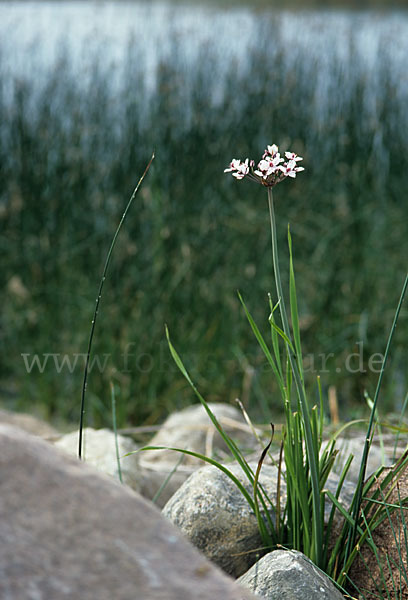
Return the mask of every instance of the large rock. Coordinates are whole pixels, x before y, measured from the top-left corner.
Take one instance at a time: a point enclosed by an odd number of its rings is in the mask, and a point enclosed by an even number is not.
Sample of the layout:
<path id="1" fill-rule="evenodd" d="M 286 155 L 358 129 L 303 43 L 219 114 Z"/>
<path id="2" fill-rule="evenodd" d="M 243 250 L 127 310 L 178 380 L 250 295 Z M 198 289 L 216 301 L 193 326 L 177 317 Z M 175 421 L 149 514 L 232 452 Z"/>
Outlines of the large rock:
<path id="1" fill-rule="evenodd" d="M 134 453 L 138 448 L 131 438 L 118 434 L 117 438 L 118 443 L 122 482 L 150 500 L 154 498 L 157 506 L 161 509 L 186 479 L 197 467 L 190 465 L 168 463 L 164 460 L 152 461 L 144 458 L 142 453 Z M 83 451 L 84 460 L 98 470 L 119 480 L 119 471 L 116 453 L 115 436 L 111 430 L 107 429 L 96 430 L 92 428 L 84 428 L 83 433 L 84 438 Z M 55 442 L 56 446 L 73 456 L 78 456 L 78 430 L 60 437 Z"/>
<path id="2" fill-rule="evenodd" d="M 162 426 L 160 430 L 147 445 L 170 447 L 184 449 L 206 455 L 219 457 L 220 452 L 225 454 L 227 447 L 214 426 L 203 406 L 199 404 L 188 407 L 169 416 Z M 188 455 L 184 455 L 170 450 L 146 451 L 140 453 L 139 462 L 142 472 L 142 487 L 140 491 L 145 497 L 154 498 L 160 489 L 160 494 L 155 501 L 159 507 L 163 507 L 191 474 L 204 464 L 201 460 Z M 221 403 L 209 403 L 209 407 L 228 435 L 234 439 L 241 447 L 248 448 L 254 446 L 254 438 L 238 409 L 230 405 Z"/>
<path id="3" fill-rule="evenodd" d="M 300 552 L 277 550 L 261 558 L 249 571 L 239 578 L 238 582 L 252 591 L 257 595 L 269 600 L 344 600 L 343 596 L 333 584 L 328 577 L 318 570 L 314 564 Z"/>
<path id="4" fill-rule="evenodd" d="M 119 480 L 119 470 L 116 452 L 115 437 L 114 433 L 108 429 L 104 429 L 96 430 L 92 428 L 84 428 L 83 433 L 83 455 L 85 462 L 87 462 L 98 470 L 107 474 Z M 138 455 L 134 454 L 124 457 L 125 454 L 136 451 L 137 447 L 131 439 L 121 435 L 117 436 L 122 478 L 122 482 L 129 486 L 133 489 L 140 492 L 142 488 L 142 477 L 138 462 Z M 78 430 L 63 436 L 55 442 L 56 446 L 73 456 L 78 456 Z"/>
<path id="5" fill-rule="evenodd" d="M 0 423 L 12 425 L 30 433 L 48 440 L 56 440 L 60 436 L 59 432 L 46 422 L 32 415 L 25 413 L 17 413 L 1 409 L 0 410 Z"/>
<path id="6" fill-rule="evenodd" d="M 144 461 L 142 457 L 143 453 L 139 453 L 140 467 L 140 489 L 138 490 L 144 497 L 154 501 L 159 508 L 163 508 L 164 506 L 185 481 L 197 468 L 197 467 L 182 464 L 182 463 L 175 465 L 160 461 L 156 462 Z M 124 465 L 129 457 L 124 457 Z"/>
<path id="7" fill-rule="evenodd" d="M 236 578 L 249 569 L 263 552 L 259 550 L 263 545 L 262 539 L 259 533 L 257 519 L 246 500 L 236 485 L 225 473 L 213 466 L 205 466 L 193 473 L 165 505 L 162 513 L 183 532 L 185 536 L 209 558 L 224 570 Z M 271 465 L 263 465 L 259 480 L 274 505 L 276 505 L 277 475 L 278 471 L 276 467 Z M 345 482 L 339 500 L 345 508 L 349 508 L 354 492 L 354 484 Z M 253 493 L 251 485 L 239 466 L 235 464 L 226 466 L 238 478 L 252 497 Z M 334 495 L 337 489 L 339 477 L 332 473 L 325 485 Z M 282 477 L 281 482 L 281 508 L 286 505 L 286 484 Z M 325 521 L 328 522 L 332 506 L 327 498 L 325 506 Z M 336 510 L 334 526 L 341 520 Z M 251 463 L 252 471 L 256 470 L 256 463 Z"/>
<path id="8" fill-rule="evenodd" d="M 262 551 L 257 552 L 263 545 L 262 539 L 259 533 L 257 520 L 247 501 L 232 480 L 217 467 L 207 466 L 198 470 L 190 476 L 164 507 L 163 514 L 179 528 L 186 537 L 210 559 L 228 573 L 235 577 L 242 575 L 258 558 Z M 265 464 L 261 472 L 260 483 L 265 489 L 272 502 L 276 503 L 277 468 Z M 252 487 L 238 465 L 228 465 L 229 470 L 242 482 L 251 496 L 253 495 Z M 254 470 L 257 465 L 250 465 Z"/>
<path id="9" fill-rule="evenodd" d="M 152 439 L 148 445 L 180 448 L 206 455 L 212 455 L 220 451 L 226 451 L 227 447 L 214 426 L 203 406 L 198 404 L 186 408 L 169 416 L 163 424 L 160 430 Z M 254 438 L 238 409 L 230 405 L 221 403 L 209 403 L 209 407 L 227 434 L 237 442 L 240 447 L 254 447 Z M 142 456 L 143 461 L 160 462 L 175 466 L 179 459 L 179 454 L 169 450 L 146 452 Z M 201 465 L 200 460 L 190 456 L 186 456 L 182 464 L 196 467 Z"/>
<path id="10" fill-rule="evenodd" d="M 168 521 L 162 518 L 158 510 L 130 489 L 120 485 L 77 460 L 64 455 L 51 445 L 12 427 L 0 425 L 0 599 L 5 600 L 63 600 L 74 598 L 85 600 L 133 600 L 137 598 L 151 600 L 250 600 L 251 594 L 231 581 L 181 537 Z"/>

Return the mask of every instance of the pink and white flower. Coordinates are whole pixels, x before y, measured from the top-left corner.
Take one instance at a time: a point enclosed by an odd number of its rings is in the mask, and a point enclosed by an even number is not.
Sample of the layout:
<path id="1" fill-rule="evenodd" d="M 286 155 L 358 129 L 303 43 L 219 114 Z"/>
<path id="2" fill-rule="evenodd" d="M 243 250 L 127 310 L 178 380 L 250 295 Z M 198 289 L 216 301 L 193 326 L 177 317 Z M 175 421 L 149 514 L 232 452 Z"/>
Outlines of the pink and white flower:
<path id="1" fill-rule="evenodd" d="M 255 174 L 266 179 L 269 174 L 269 161 L 263 159 L 258 163 L 257 168 L 258 169 L 254 171 Z"/>
<path id="2" fill-rule="evenodd" d="M 233 171 L 237 169 L 241 163 L 242 162 L 238 159 L 232 159 L 228 168 L 224 169 L 224 173 Z"/>
<path id="3" fill-rule="evenodd" d="M 238 159 L 233 159 L 228 167 L 223 172 L 231 172 L 234 177 L 239 180 L 246 177 L 267 187 L 273 187 L 282 181 L 287 177 L 295 178 L 297 173 L 303 171 L 303 167 L 297 166 L 297 163 L 304 159 L 295 153 L 289 151 L 285 152 L 286 161 L 281 156 L 277 145 L 273 144 L 267 146 L 261 159 L 255 169 L 255 161 L 247 158 L 244 162 Z"/>
<path id="4" fill-rule="evenodd" d="M 304 159 L 296 154 L 297 153 L 287 151 L 286 153 L 285 151 L 285 156 L 288 160 L 297 162 L 302 160 Z"/>
<path id="5" fill-rule="evenodd" d="M 247 158 L 244 163 L 238 159 L 233 159 L 231 162 L 229 167 L 224 170 L 224 172 L 231 172 L 234 177 L 238 179 L 243 179 L 249 172 L 249 159 Z"/>
<path id="6" fill-rule="evenodd" d="M 294 160 L 289 160 L 288 162 L 279 167 L 282 172 L 285 176 L 285 177 L 290 176 L 288 177 L 294 178 L 296 177 L 296 173 L 304 170 L 304 168 L 302 167 L 297 166 L 296 161 Z"/>
<path id="7" fill-rule="evenodd" d="M 276 153 L 275 156 L 268 156 L 260 161 L 258 164 L 258 169 L 254 171 L 255 174 L 260 176 L 265 179 L 272 174 L 276 172 L 279 168 L 279 164 L 285 160 L 281 158 L 279 153 Z"/>
<path id="8" fill-rule="evenodd" d="M 272 157 L 273 157 L 278 154 L 278 146 L 274 144 L 270 145 L 269 144 L 264 152 L 263 158 L 267 157 L 268 155 Z"/>

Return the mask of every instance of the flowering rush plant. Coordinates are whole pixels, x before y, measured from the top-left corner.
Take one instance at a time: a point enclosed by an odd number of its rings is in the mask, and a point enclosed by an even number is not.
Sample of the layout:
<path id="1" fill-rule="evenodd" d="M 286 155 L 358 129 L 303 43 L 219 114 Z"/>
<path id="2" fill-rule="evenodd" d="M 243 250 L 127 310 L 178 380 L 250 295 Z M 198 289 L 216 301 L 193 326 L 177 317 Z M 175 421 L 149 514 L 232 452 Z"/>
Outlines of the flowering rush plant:
<path id="1" fill-rule="evenodd" d="M 284 458 L 289 476 L 286 477 L 287 495 L 292 500 L 287 509 L 287 520 L 286 527 L 289 537 L 285 536 L 285 541 L 288 546 L 302 551 L 321 568 L 324 562 L 323 557 L 324 546 L 323 533 L 324 529 L 322 503 L 322 485 L 324 481 L 323 473 L 328 474 L 334 461 L 333 448 L 319 460 L 319 456 L 322 440 L 323 418 L 317 418 L 317 413 L 310 408 L 305 389 L 296 291 L 292 253 L 292 244 L 289 230 L 288 237 L 290 260 L 290 320 L 282 287 L 278 253 L 277 237 L 273 193 L 273 187 L 288 177 L 295 178 L 298 173 L 305 169 L 297 164 L 304 159 L 293 152 L 285 152 L 286 161 L 281 157 L 277 144 L 267 145 L 261 160 L 257 164 L 248 158 L 243 162 L 234 158 L 225 172 L 231 172 L 234 177 L 240 180 L 246 177 L 262 185 L 267 188 L 271 234 L 273 266 L 274 270 L 277 300 L 275 307 L 270 299 L 271 313 L 269 319 L 271 329 L 273 352 L 269 350 L 258 328 L 255 324 L 241 296 L 240 299 L 250 324 L 277 379 L 285 409 L 286 422 L 283 446 Z M 297 410 L 292 413 L 292 381 L 294 382 Z M 277 325 L 274 314 L 278 307 L 282 326 Z M 290 375 L 284 372 L 284 364 L 289 366 Z M 282 340 L 284 345 L 284 354 L 282 357 L 280 347 Z M 277 513 L 277 521 L 281 517 Z"/>
<path id="2" fill-rule="evenodd" d="M 246 177 L 267 187 L 273 187 L 282 181 L 287 177 L 295 178 L 297 173 L 303 171 L 303 167 L 296 164 L 304 159 L 293 152 L 287 151 L 285 153 L 286 162 L 281 156 L 277 145 L 273 144 L 267 146 L 261 159 L 256 166 L 254 161 L 247 158 L 244 162 L 239 159 L 232 159 L 231 163 L 223 172 L 231 172 L 236 179 L 242 179 Z"/>
<path id="3" fill-rule="evenodd" d="M 370 532 L 389 515 L 389 505 L 382 509 L 389 484 L 396 485 L 397 477 L 408 467 L 408 450 L 385 476 L 378 488 L 379 471 L 365 482 L 368 453 L 372 439 L 379 390 L 393 334 L 408 285 L 407 276 L 392 326 L 372 406 L 356 491 L 348 511 L 340 502 L 340 495 L 352 458 L 350 454 L 339 478 L 335 495 L 326 485 L 337 455 L 336 442 L 337 432 L 328 442 L 323 442 L 324 411 L 321 386 L 318 378 L 319 407 L 310 404 L 305 385 L 293 259 L 291 234 L 288 227 L 289 267 L 289 303 L 286 302 L 281 283 L 273 193 L 273 187 L 288 177 L 295 178 L 304 168 L 298 165 L 303 158 L 288 150 L 282 158 L 275 144 L 267 147 L 258 164 L 248 158 L 244 161 L 233 159 L 226 171 L 239 180 L 247 178 L 261 184 L 267 190 L 271 236 L 272 256 L 276 293 L 275 303 L 269 293 L 269 319 L 271 344 L 267 343 L 239 293 L 239 298 L 253 332 L 277 381 L 284 408 L 281 448 L 277 464 L 278 472 L 275 502 L 259 483 L 261 467 L 272 441 L 263 449 L 256 470 L 249 464 L 242 451 L 225 431 L 194 383 L 172 343 L 166 326 L 166 334 L 171 354 L 176 364 L 206 411 L 213 424 L 250 483 L 251 490 L 229 468 L 212 457 L 186 449 L 160 446 L 146 446 L 135 451 L 160 450 L 169 449 L 198 458 L 218 468 L 229 477 L 241 492 L 257 519 L 265 552 L 280 547 L 300 550 L 341 586 L 345 583 L 350 568 L 364 541 L 376 552 Z M 134 197 L 152 161 L 153 156 L 125 211 L 110 248 L 100 287 L 99 298 L 112 250 L 120 227 Z M 343 520 L 339 530 L 334 520 L 335 511 Z M 282 479 L 286 485 L 286 494 L 281 494 Z M 326 522 L 326 501 L 331 515 Z M 368 493 L 372 494 L 372 509 L 368 503 Z M 80 433 L 84 407 L 82 401 Z M 168 482 L 167 477 L 156 497 Z M 368 505 L 361 511 L 363 499 Z M 91 344 L 94 324 L 93 320 L 90 339 Z M 84 378 L 83 397 L 87 386 Z M 94 320 L 97 315 L 97 302 Z"/>
<path id="4" fill-rule="evenodd" d="M 301 551 L 342 586 L 346 582 L 349 569 L 364 541 L 372 545 L 371 532 L 384 517 L 386 511 L 377 508 L 379 499 L 371 489 L 377 476 L 373 476 L 365 483 L 367 460 L 372 439 L 375 413 L 384 369 L 393 333 L 408 283 L 407 276 L 391 330 L 371 411 L 356 490 L 348 513 L 339 502 L 340 493 L 352 459 L 350 455 L 340 476 L 336 496 L 325 486 L 333 467 L 337 453 L 335 435 L 323 445 L 323 401 L 320 383 L 318 378 L 319 409 L 309 403 L 305 386 L 291 236 L 288 227 L 289 265 L 289 299 L 288 310 L 282 287 L 278 251 L 273 188 L 287 177 L 295 178 L 304 168 L 298 165 L 303 158 L 288 150 L 281 158 L 278 145 L 268 145 L 258 164 L 248 158 L 244 161 L 233 159 L 224 172 L 231 173 L 238 180 L 247 178 L 266 187 L 269 211 L 274 275 L 276 290 L 276 304 L 269 295 L 272 348 L 269 347 L 239 293 L 240 299 L 251 327 L 277 380 L 284 405 L 285 419 L 282 445 L 285 473 L 278 469 L 286 483 L 286 506 L 280 511 L 279 482 L 277 489 L 274 526 L 262 523 L 257 499 L 258 477 L 267 448 L 263 452 L 253 481 L 255 512 L 258 518 L 259 528 L 266 547 L 274 547 L 278 544 Z M 389 473 L 389 479 L 381 491 L 384 500 L 384 490 L 391 481 L 396 482 L 399 475 L 408 463 L 408 451 Z M 344 518 L 340 535 L 336 532 L 336 542 L 333 549 L 333 519 L 336 509 Z M 373 493 L 373 507 L 361 512 L 362 499 Z M 326 501 L 331 505 L 329 523 L 324 518 Z M 262 503 L 263 490 L 259 497 Z M 367 520 L 367 511 L 371 512 Z"/>

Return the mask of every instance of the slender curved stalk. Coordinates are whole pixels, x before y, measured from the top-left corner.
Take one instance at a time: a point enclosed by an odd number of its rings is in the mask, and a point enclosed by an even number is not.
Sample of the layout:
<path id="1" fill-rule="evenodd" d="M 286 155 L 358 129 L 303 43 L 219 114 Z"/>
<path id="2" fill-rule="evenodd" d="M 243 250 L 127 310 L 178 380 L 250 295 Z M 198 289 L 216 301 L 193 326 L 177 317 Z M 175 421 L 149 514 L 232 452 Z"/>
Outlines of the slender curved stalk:
<path id="1" fill-rule="evenodd" d="M 365 441 L 357 487 L 353 502 L 354 506 L 353 513 L 354 526 L 348 540 L 346 549 L 344 562 L 346 563 L 348 557 L 352 550 L 357 532 L 358 518 L 360 510 L 362 498 L 364 481 L 365 477 L 368 455 L 371 443 L 371 437 L 378 399 L 384 373 L 393 337 L 396 327 L 400 312 L 408 286 L 408 275 L 407 273 L 389 335 L 380 373 L 378 379 L 372 407 Z"/>
<path id="2" fill-rule="evenodd" d="M 118 235 L 129 210 L 144 179 L 147 174 L 154 159 L 154 151 L 152 156 L 146 167 L 144 172 L 139 181 L 130 198 L 114 235 L 106 258 L 97 296 L 93 318 L 91 324 L 90 337 L 89 335 L 88 347 L 83 380 L 80 411 L 79 432 L 78 456 L 80 460 L 82 457 L 82 441 L 85 407 L 85 401 L 89 368 L 89 364 L 92 345 L 96 322 L 98 314 L 103 288 L 112 254 Z"/>
<path id="3" fill-rule="evenodd" d="M 305 432 L 306 450 L 310 469 L 312 488 L 313 522 L 314 542 L 314 557 L 311 559 L 320 567 L 322 567 L 322 550 L 323 534 L 321 524 L 321 514 L 320 507 L 321 501 L 318 468 L 318 460 L 313 442 L 309 410 L 303 384 L 297 363 L 297 359 L 293 350 L 293 345 L 282 288 L 279 265 L 275 217 L 273 199 L 272 188 L 268 186 L 268 199 L 272 244 L 273 265 L 277 292 L 280 311 L 284 333 L 291 343 L 290 346 L 286 341 L 286 347 L 300 402 Z"/>

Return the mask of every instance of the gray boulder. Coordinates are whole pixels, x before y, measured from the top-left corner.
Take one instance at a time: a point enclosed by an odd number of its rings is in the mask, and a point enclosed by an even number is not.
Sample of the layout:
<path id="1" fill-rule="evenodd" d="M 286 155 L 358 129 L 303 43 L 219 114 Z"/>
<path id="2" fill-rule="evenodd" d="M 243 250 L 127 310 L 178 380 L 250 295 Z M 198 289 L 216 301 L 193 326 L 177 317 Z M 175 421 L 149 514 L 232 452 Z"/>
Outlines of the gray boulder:
<path id="1" fill-rule="evenodd" d="M 152 462 L 143 460 L 143 453 L 139 453 L 140 467 L 140 489 L 138 490 L 144 497 L 154 501 L 159 508 L 163 508 L 168 501 L 181 486 L 185 481 L 197 468 L 192 466 L 185 465 L 182 463 L 176 465 L 170 464 L 165 461 Z M 129 457 L 124 457 L 124 465 Z"/>
<path id="2" fill-rule="evenodd" d="M 277 550 L 263 557 L 246 573 L 238 579 L 239 583 L 252 591 L 257 595 L 269 600 L 344 600 L 343 596 L 326 575 L 319 570 L 313 563 L 300 552 Z"/>
<path id="3" fill-rule="evenodd" d="M 215 428 L 203 406 L 198 404 L 186 408 L 170 415 L 163 424 L 160 430 L 151 440 L 148 445 L 180 448 L 210 456 L 219 451 L 226 451 L 227 447 Z M 209 403 L 209 407 L 228 435 L 236 441 L 240 447 L 254 447 L 254 439 L 239 410 L 233 406 L 222 403 Z M 169 465 L 176 465 L 181 455 L 173 451 L 162 450 L 164 451 L 147 451 L 143 453 L 142 461 L 159 462 L 164 462 Z M 202 464 L 199 459 L 186 455 L 182 464 L 198 467 Z"/>
<path id="4" fill-rule="evenodd" d="M 164 507 L 163 514 L 182 531 L 185 536 L 210 559 L 232 576 L 237 577 L 245 572 L 264 552 L 262 539 L 259 533 L 257 520 L 247 501 L 234 483 L 225 473 L 213 466 L 206 466 L 192 474 Z M 276 500 L 277 468 L 265 464 L 261 472 L 260 483 L 274 504 Z M 242 482 L 251 496 L 253 495 L 252 487 L 238 465 L 228 465 L 229 470 Z M 256 465 L 251 464 L 252 469 L 256 469 Z"/>
<path id="5" fill-rule="evenodd" d="M 12 425 L 30 433 L 48 440 L 56 440 L 60 435 L 58 431 L 46 422 L 32 415 L 25 413 L 17 413 L 2 409 L 0 409 L 0 423 Z"/>
<path id="6" fill-rule="evenodd" d="M 74 598 L 85 600 L 133 600 L 137 598 L 149 600 L 213 600 L 218 597 L 227 600 L 249 600 L 252 596 L 212 565 L 195 549 L 162 517 L 157 509 L 130 489 L 97 472 L 89 466 L 63 454 L 50 444 L 13 427 L 0 425 L 0 599 L 5 600 L 63 600 Z"/>
<path id="7" fill-rule="evenodd" d="M 119 471 L 116 453 L 115 437 L 114 432 L 108 429 L 102 429 L 96 430 L 89 427 L 83 429 L 83 455 L 84 461 L 88 463 L 98 470 L 118 480 L 119 480 Z M 130 452 L 136 451 L 137 447 L 131 439 L 121 435 L 117 436 L 122 478 L 123 483 L 140 492 L 142 487 L 142 478 L 138 462 L 138 455 L 134 454 L 124 457 L 124 455 Z M 55 442 L 56 446 L 69 454 L 74 456 L 78 456 L 78 431 L 73 432 L 65 435 Z"/>
<path id="8" fill-rule="evenodd" d="M 170 415 L 163 424 L 159 432 L 146 445 L 170 447 L 184 449 L 209 456 L 219 456 L 228 449 L 213 424 L 203 406 L 198 404 L 186 408 Z M 192 473 L 202 466 L 203 462 L 197 458 L 169 450 L 145 451 L 139 454 L 139 463 L 142 473 L 141 487 L 140 492 L 146 497 L 152 499 L 161 489 L 159 497 L 155 500 L 157 505 L 162 508 Z M 239 410 L 233 406 L 222 403 L 209 403 L 209 407 L 226 432 L 242 447 L 250 448 L 254 446 L 254 438 Z M 125 457 L 124 464 L 129 459 Z M 165 481 L 166 485 L 161 487 Z"/>
<path id="9" fill-rule="evenodd" d="M 138 447 L 130 437 L 118 434 L 117 437 L 122 478 L 122 482 L 141 494 L 151 500 L 161 491 L 156 501 L 156 505 L 161 508 L 197 467 L 181 464 L 175 465 L 164 460 L 148 460 L 143 453 L 128 454 L 137 451 Z M 89 427 L 83 430 L 83 453 L 84 461 L 100 471 L 119 481 L 119 475 L 114 432 L 106 428 L 97 430 Z M 78 456 L 78 430 L 60 437 L 55 441 L 55 445 L 72 456 Z M 177 458 L 181 456 L 173 453 L 172 459 Z"/>

